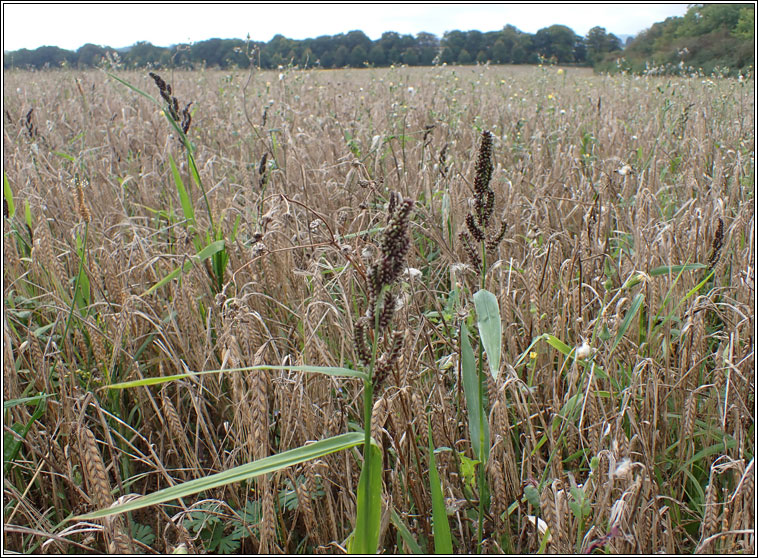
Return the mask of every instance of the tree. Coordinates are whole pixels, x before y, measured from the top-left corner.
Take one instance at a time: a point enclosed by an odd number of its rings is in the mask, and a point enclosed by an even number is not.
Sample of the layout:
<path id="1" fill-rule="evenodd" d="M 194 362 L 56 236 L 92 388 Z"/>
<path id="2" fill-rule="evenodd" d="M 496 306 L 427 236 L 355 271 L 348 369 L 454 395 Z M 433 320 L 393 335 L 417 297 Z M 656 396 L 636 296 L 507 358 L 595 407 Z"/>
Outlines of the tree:
<path id="1" fill-rule="evenodd" d="M 459 65 L 460 64 L 465 65 L 470 64 L 474 61 L 471 55 L 464 47 L 459 53 L 457 61 Z"/>
<path id="2" fill-rule="evenodd" d="M 363 67 L 368 60 L 368 55 L 365 48 L 360 45 L 356 45 L 353 49 L 348 57 L 348 65 L 354 67 Z"/>
<path id="3" fill-rule="evenodd" d="M 377 41 L 372 47 L 368 55 L 368 60 L 371 65 L 378 67 L 383 66 L 387 63 L 387 58 L 383 48 Z"/>
<path id="4" fill-rule="evenodd" d="M 90 67 L 97 66 L 106 55 L 107 53 L 106 49 L 100 46 L 88 43 L 80 47 L 76 52 L 76 62 L 79 67 Z"/>
<path id="5" fill-rule="evenodd" d="M 419 56 L 415 48 L 409 47 L 403 52 L 402 56 L 402 60 L 404 64 L 411 66 L 415 66 L 419 64 Z"/>
<path id="6" fill-rule="evenodd" d="M 745 6 L 740 11 L 738 21 L 734 28 L 732 35 L 740 40 L 753 41 L 755 33 L 755 8 L 752 6 Z"/>
<path id="7" fill-rule="evenodd" d="M 338 48 L 334 54 L 333 62 L 332 66 L 336 68 L 341 68 L 345 66 L 348 62 L 348 57 L 350 53 L 344 44 Z"/>
<path id="8" fill-rule="evenodd" d="M 454 30 L 445 33 L 441 41 L 441 45 L 443 48 L 443 62 L 454 63 L 459 60 L 461 50 L 464 48 L 466 40 L 466 34 L 460 31 Z M 444 49 L 448 49 L 448 55 L 445 54 Z"/>
<path id="9" fill-rule="evenodd" d="M 492 50 L 492 57 L 494 62 L 500 64 L 504 64 L 509 62 L 509 58 L 510 54 L 509 50 L 506 48 L 504 40 L 500 37 L 495 43 Z"/>
<path id="10" fill-rule="evenodd" d="M 148 66 L 159 66 L 168 59 L 170 59 L 169 51 L 165 48 L 155 46 L 148 42 L 140 41 L 130 48 L 124 57 L 124 61 L 128 65 L 136 68 Z"/>
<path id="11" fill-rule="evenodd" d="M 534 37 L 534 45 L 537 53 L 548 59 L 552 59 L 558 63 L 571 63 L 575 61 L 575 46 L 580 40 L 571 29 L 563 25 L 552 25 L 552 26 L 538 30 Z"/>
<path id="12" fill-rule="evenodd" d="M 605 28 L 599 26 L 591 28 L 583 41 L 587 51 L 587 57 L 589 61 L 593 65 L 601 60 L 607 53 L 621 50 L 620 40 L 615 35 L 607 33 Z"/>
<path id="13" fill-rule="evenodd" d="M 419 50 L 419 64 L 424 65 L 431 65 L 439 53 L 440 41 L 435 35 L 425 32 L 421 32 L 416 35 L 416 43 Z"/>

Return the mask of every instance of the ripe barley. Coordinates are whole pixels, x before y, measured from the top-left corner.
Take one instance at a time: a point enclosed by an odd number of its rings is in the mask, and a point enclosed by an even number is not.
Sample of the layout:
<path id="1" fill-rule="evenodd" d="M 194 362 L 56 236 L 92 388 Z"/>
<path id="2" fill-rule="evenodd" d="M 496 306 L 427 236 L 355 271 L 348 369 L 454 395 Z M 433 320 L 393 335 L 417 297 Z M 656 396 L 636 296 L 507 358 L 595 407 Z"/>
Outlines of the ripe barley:
<path id="1" fill-rule="evenodd" d="M 165 418 L 173 441 L 179 444 L 180 448 L 186 444 L 186 439 L 183 424 L 174 406 L 170 400 L 164 389 L 161 393 L 161 401 Z"/>
<path id="2" fill-rule="evenodd" d="M 719 513 L 717 498 L 718 496 L 718 490 L 716 486 L 716 477 L 712 470 L 710 481 L 705 491 L 703 520 L 701 524 L 700 532 L 702 541 L 715 532 L 717 526 Z"/>
<path id="3" fill-rule="evenodd" d="M 74 191 L 75 197 L 75 206 L 80 217 L 83 222 L 88 223 L 91 221 L 91 213 L 85 201 L 84 192 L 84 188 L 88 186 L 89 182 L 85 179 L 80 179 L 78 176 L 71 180 L 71 187 Z"/>
<path id="4" fill-rule="evenodd" d="M 489 474 L 490 484 L 493 488 L 491 508 L 496 521 L 496 528 L 498 531 L 502 530 L 503 519 L 502 515 L 506 510 L 509 503 L 508 495 L 504 478 L 503 465 L 496 456 L 491 454 L 490 459 L 487 464 Z"/>
<path id="5" fill-rule="evenodd" d="M 261 506 L 261 519 L 259 529 L 260 541 L 259 554 L 273 554 L 276 548 L 276 512 L 274 498 L 274 489 L 270 482 L 272 475 L 265 475 L 265 482 L 263 486 L 263 496 Z"/>
<path id="6" fill-rule="evenodd" d="M 102 509 L 113 504 L 110 485 L 104 464 L 97 446 L 96 438 L 90 429 L 82 425 L 78 428 L 79 447 L 82 466 L 82 471 L 88 487 L 88 493 L 94 504 L 97 509 Z"/>
<path id="7" fill-rule="evenodd" d="M 269 426 L 268 391 L 268 375 L 266 371 L 256 370 L 249 372 L 247 379 L 250 396 L 250 418 L 252 423 L 253 433 L 252 437 L 255 449 L 254 458 L 259 459 L 269 456 L 269 442 L 268 438 Z M 253 366 L 263 365 L 263 356 L 266 345 L 258 349 L 253 358 Z"/>
<path id="8" fill-rule="evenodd" d="M 555 497 L 552 486 L 547 483 L 540 494 L 540 513 L 543 519 L 549 528 L 553 544 L 557 544 L 558 538 L 560 535 L 560 529 L 557 520 L 557 515 L 555 503 Z M 555 548 L 554 546 L 550 548 Z"/>
<path id="9" fill-rule="evenodd" d="M 679 442 L 680 444 L 680 458 L 683 460 L 688 457 L 691 453 L 692 446 L 691 442 L 692 436 L 694 430 L 697 407 L 697 401 L 695 391 L 689 395 L 683 407 Z"/>
<path id="10" fill-rule="evenodd" d="M 42 223 L 35 229 L 34 238 L 34 248 L 32 252 L 32 259 L 38 267 L 41 276 L 49 275 L 54 284 L 58 285 L 67 292 L 68 283 L 67 278 L 63 264 L 55 255 L 50 236 L 49 230 L 46 223 Z"/>

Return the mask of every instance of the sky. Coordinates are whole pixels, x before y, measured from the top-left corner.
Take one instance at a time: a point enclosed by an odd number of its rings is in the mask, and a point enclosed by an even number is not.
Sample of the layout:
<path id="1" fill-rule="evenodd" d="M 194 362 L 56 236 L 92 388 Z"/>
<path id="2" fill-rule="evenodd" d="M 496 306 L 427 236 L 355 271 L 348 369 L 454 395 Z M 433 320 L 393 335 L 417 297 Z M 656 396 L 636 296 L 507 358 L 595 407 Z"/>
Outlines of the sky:
<path id="1" fill-rule="evenodd" d="M 583 37 L 592 27 L 600 26 L 617 35 L 634 35 L 671 16 L 683 16 L 687 10 L 687 3 L 672 4 L 510 3 L 407 3 L 341 4 L 305 3 L 298 4 L 204 3 L 151 3 L 143 2 L 96 4 L 12 2 L 3 2 L 3 50 L 34 49 L 40 46 L 56 46 L 73 51 L 87 43 L 118 48 L 132 45 L 138 41 L 147 41 L 157 46 L 196 42 L 214 38 L 236 38 L 267 42 L 277 33 L 294 40 L 361 30 L 374 41 L 387 31 L 416 35 L 423 31 L 442 37 L 445 31 L 456 30 L 496 31 L 510 24 L 525 32 L 532 33 L 554 24 L 566 25 Z"/>

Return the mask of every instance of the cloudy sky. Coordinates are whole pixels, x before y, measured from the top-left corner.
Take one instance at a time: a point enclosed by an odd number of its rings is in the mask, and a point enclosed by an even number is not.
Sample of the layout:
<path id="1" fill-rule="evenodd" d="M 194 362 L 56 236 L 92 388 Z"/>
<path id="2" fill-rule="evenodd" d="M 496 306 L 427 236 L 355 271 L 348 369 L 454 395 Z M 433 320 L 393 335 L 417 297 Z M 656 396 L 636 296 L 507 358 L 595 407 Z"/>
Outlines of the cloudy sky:
<path id="1" fill-rule="evenodd" d="M 633 35 L 668 17 L 685 15 L 688 4 L 597 4 L 583 3 L 539 4 L 535 3 L 459 4 L 450 3 L 300 4 L 172 3 L 119 3 L 97 4 L 25 3 L 3 2 L 3 50 L 34 49 L 44 44 L 74 50 L 87 43 L 118 48 L 131 45 L 138 41 L 148 41 L 158 46 L 200 41 L 212 38 L 244 38 L 249 34 L 252 40 L 268 42 L 277 33 L 294 40 L 361 30 L 374 41 L 386 30 L 412 35 L 425 30 L 440 37 L 448 30 L 479 30 L 484 32 L 498 30 L 509 24 L 530 33 L 554 24 L 564 24 L 583 36 L 591 27 L 600 26 L 617 35 Z"/>

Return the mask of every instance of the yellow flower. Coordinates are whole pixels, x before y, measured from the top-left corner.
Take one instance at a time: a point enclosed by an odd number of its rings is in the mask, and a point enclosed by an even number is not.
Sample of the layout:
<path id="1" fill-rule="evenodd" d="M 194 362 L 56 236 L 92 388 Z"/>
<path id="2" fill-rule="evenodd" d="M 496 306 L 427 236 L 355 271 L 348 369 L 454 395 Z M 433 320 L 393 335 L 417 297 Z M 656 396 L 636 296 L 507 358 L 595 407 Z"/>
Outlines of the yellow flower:
<path id="1" fill-rule="evenodd" d="M 563 75 L 564 74 L 564 70 L 561 68 L 560 67 L 557 71 L 558 76 L 559 75 Z"/>

